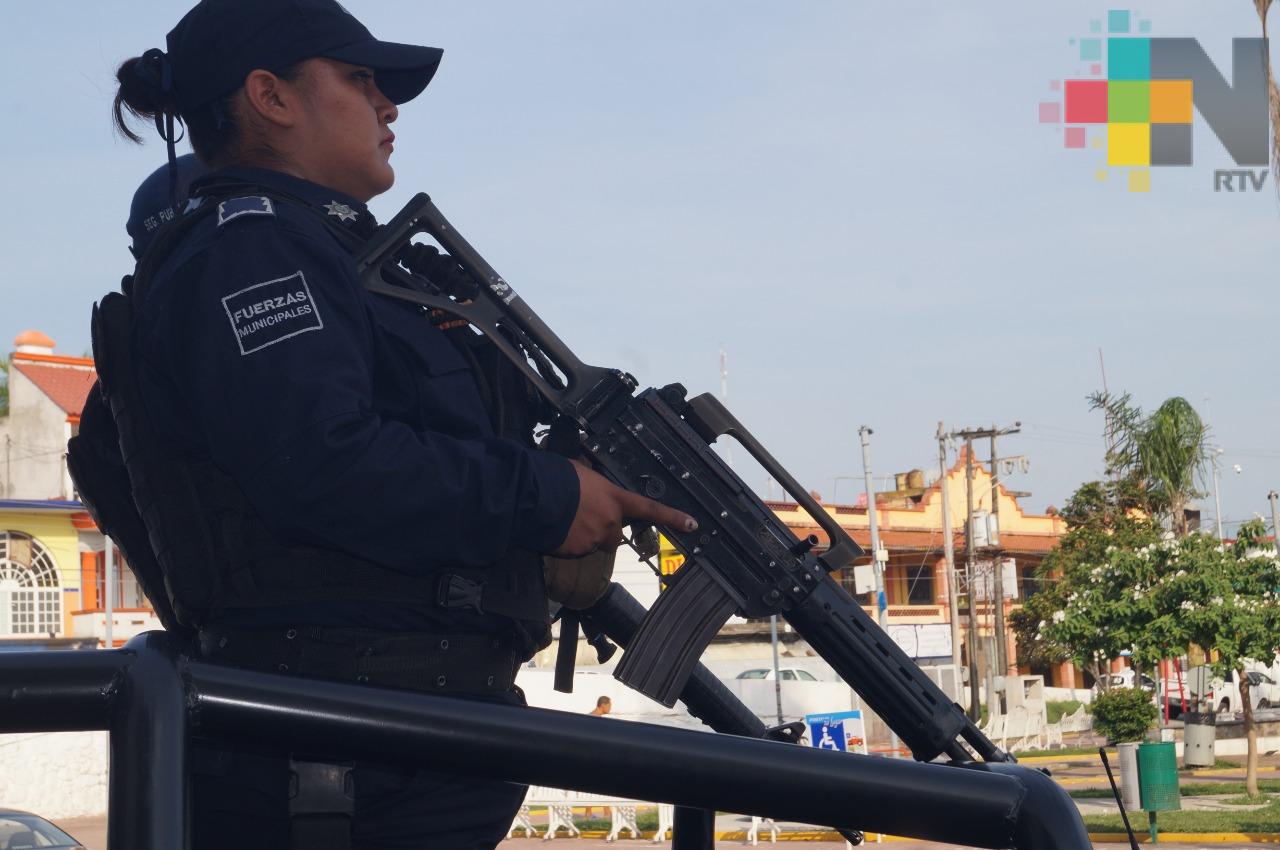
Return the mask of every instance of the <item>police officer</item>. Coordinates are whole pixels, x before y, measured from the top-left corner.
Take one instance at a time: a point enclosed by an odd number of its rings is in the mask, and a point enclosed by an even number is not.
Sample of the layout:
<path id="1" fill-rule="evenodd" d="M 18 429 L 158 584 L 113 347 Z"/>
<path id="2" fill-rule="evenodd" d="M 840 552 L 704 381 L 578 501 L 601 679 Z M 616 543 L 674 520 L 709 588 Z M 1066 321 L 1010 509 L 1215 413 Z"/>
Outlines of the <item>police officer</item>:
<path id="1" fill-rule="evenodd" d="M 131 238 L 130 250 L 135 258 L 140 258 L 159 229 L 166 224 L 173 222 L 183 212 L 189 193 L 191 183 L 207 171 L 204 165 L 191 153 L 176 158 L 173 164 L 160 167 L 145 179 L 136 192 L 131 202 L 126 231 Z M 173 192 L 176 197 L 171 197 L 171 179 Z"/>
<path id="2" fill-rule="evenodd" d="M 424 91 L 441 58 L 439 49 L 378 41 L 335 0 L 201 0 L 168 35 L 166 51 L 153 49 L 119 67 L 115 116 L 121 132 L 136 140 L 127 118 L 154 119 L 174 158 L 175 122 L 182 121 L 197 158 L 212 170 L 191 185 L 190 224 L 175 242 L 158 237 L 134 307 L 131 368 L 158 445 L 199 495 L 208 526 L 199 530 L 218 566 L 217 591 L 193 616 L 204 658 L 254 669 L 521 704 L 513 678 L 520 664 L 549 641 L 546 594 L 583 606 L 603 591 L 607 577 L 596 554 L 618 545 L 623 517 L 692 528 L 692 518 L 615 486 L 586 467 L 533 447 L 532 424 L 548 419 L 535 394 L 476 334 L 360 288 L 350 248 L 377 225 L 365 203 L 390 188 L 398 107 Z M 340 821 L 289 817 L 289 798 L 317 775 L 302 758 L 202 741 L 193 752 L 193 816 L 196 847 L 319 847 L 340 832 L 353 848 L 491 847 L 503 837 L 524 792 L 515 785 L 358 763 L 339 782 L 355 799 Z M 445 256 L 432 265 L 443 281 L 460 271 Z M 166 575 L 181 586 L 180 566 L 169 562 Z M 544 582 L 543 554 L 558 557 Z"/>

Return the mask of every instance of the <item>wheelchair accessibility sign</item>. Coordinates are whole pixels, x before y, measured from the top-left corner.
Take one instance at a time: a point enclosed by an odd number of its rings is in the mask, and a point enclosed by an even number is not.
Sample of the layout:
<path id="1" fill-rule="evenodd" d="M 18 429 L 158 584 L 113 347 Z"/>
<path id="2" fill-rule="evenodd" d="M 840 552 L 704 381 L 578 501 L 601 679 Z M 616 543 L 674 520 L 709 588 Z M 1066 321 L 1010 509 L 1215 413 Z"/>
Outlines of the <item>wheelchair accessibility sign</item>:
<path id="1" fill-rule="evenodd" d="M 867 753 L 864 722 L 861 711 L 855 710 L 835 713 L 806 715 L 804 719 L 809 731 L 809 744 L 816 748 L 847 752 Z"/>

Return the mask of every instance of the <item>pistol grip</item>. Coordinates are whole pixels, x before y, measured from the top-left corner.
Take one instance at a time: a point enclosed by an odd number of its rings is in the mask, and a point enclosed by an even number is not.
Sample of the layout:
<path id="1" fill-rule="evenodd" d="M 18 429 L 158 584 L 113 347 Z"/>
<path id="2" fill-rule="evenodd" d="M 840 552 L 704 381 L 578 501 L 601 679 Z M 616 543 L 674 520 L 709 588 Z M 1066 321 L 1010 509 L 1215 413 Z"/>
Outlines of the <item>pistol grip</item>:
<path id="1" fill-rule="evenodd" d="M 667 707 L 673 706 L 702 655 L 705 648 L 739 605 L 714 579 L 708 570 L 693 561 L 680 569 L 678 579 L 662 593 L 646 614 L 630 641 L 614 673 L 616 679 Z"/>

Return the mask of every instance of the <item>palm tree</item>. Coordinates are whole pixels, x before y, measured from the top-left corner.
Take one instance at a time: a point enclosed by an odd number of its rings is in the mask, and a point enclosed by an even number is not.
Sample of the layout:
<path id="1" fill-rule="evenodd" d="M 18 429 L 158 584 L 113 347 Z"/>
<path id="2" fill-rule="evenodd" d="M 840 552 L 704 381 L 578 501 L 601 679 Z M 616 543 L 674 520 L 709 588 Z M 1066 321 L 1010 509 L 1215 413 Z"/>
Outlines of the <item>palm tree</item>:
<path id="1" fill-rule="evenodd" d="M 1197 476 L 1202 477 L 1208 457 L 1208 430 L 1197 412 L 1184 397 L 1169 398 L 1149 416 L 1133 403 L 1129 394 L 1094 393 L 1090 398 L 1092 408 L 1104 410 L 1112 442 L 1107 458 L 1110 471 L 1117 476 L 1139 481 L 1146 496 L 1148 510 L 1157 515 L 1168 515 L 1174 534 L 1180 537 L 1188 533 L 1185 510 L 1190 501 L 1201 494 L 1195 488 Z"/>
<path id="2" fill-rule="evenodd" d="M 1273 174 L 1273 180 L 1280 178 L 1280 89 L 1277 85 L 1271 66 L 1269 46 L 1265 58 L 1267 78 L 1269 112 L 1273 136 L 1272 140 L 1271 167 Z M 1253 0 L 1261 22 L 1262 35 L 1265 40 L 1268 36 L 1267 15 L 1273 0 Z M 1280 182 L 1276 182 L 1276 188 L 1280 192 Z"/>

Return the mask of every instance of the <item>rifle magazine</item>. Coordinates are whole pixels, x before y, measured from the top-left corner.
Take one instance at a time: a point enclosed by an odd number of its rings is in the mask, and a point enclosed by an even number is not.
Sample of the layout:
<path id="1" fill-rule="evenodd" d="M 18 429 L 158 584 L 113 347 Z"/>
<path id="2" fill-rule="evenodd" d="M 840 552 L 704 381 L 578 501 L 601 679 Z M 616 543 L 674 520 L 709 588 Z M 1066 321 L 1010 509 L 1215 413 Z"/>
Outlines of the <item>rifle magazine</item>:
<path id="1" fill-rule="evenodd" d="M 694 561 L 681 568 L 678 579 L 662 593 L 641 622 L 614 673 L 616 679 L 667 707 L 673 706 L 710 641 L 737 608 L 737 604 L 708 571 Z"/>

